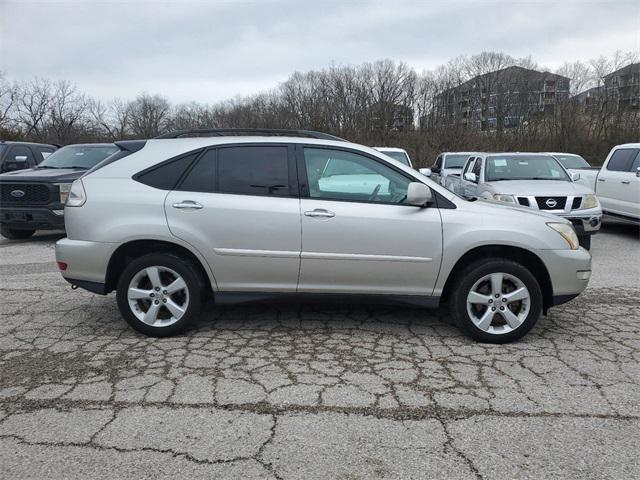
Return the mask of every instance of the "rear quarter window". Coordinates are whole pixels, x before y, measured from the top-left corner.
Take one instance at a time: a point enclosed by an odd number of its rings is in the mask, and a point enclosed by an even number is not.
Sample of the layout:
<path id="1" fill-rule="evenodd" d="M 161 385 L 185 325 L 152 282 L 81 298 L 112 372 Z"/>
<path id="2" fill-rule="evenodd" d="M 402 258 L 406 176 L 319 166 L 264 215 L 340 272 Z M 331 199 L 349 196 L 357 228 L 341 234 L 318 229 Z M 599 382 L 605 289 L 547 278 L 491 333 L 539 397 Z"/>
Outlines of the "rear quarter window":
<path id="1" fill-rule="evenodd" d="M 164 190 L 170 190 L 174 189 L 176 185 L 193 162 L 199 155 L 201 151 L 197 151 L 169 160 L 158 165 L 142 171 L 134 176 L 134 180 L 149 186 Z"/>

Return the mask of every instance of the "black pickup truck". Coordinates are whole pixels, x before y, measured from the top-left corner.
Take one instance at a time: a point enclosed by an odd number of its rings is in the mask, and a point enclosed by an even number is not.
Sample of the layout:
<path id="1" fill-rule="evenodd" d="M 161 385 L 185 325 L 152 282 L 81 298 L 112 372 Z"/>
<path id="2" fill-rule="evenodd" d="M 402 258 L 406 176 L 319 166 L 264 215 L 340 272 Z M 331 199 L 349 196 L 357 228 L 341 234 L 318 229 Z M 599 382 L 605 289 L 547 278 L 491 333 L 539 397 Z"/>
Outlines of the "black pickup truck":
<path id="1" fill-rule="evenodd" d="M 0 174 L 0 233 L 5 237 L 11 239 L 22 239 L 31 237 L 37 229 L 64 229 L 64 206 L 72 182 L 108 157 L 121 151 L 115 144 L 77 144 L 63 147 L 52 153 L 37 165 L 31 168 Z"/>

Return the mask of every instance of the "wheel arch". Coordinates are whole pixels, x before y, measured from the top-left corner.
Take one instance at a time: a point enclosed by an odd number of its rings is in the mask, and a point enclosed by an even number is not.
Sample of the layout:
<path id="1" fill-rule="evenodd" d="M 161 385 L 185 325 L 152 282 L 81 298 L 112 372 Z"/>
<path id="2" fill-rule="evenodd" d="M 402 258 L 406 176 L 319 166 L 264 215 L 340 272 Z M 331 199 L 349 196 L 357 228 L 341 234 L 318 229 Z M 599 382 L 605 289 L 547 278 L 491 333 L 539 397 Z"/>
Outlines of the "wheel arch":
<path id="1" fill-rule="evenodd" d="M 454 284 L 458 276 L 465 267 L 476 260 L 491 258 L 505 259 L 515 261 L 521 264 L 531 271 L 534 276 L 539 282 L 543 297 L 543 310 L 546 314 L 547 309 L 553 305 L 553 287 L 549 273 L 543 261 L 534 253 L 524 248 L 507 245 L 485 245 L 476 247 L 468 251 L 458 259 L 453 268 L 448 276 L 442 291 L 441 302 L 445 302 L 449 299 Z"/>
<path id="2" fill-rule="evenodd" d="M 196 267 L 201 275 L 203 281 L 208 292 L 215 292 L 216 282 L 208 267 L 204 261 L 199 255 L 183 245 L 164 240 L 150 239 L 135 239 L 127 242 L 119 246 L 112 254 L 108 263 L 105 281 L 105 293 L 108 293 L 116 289 L 119 278 L 125 267 L 131 260 L 150 253 L 164 252 L 171 253 L 191 261 Z"/>

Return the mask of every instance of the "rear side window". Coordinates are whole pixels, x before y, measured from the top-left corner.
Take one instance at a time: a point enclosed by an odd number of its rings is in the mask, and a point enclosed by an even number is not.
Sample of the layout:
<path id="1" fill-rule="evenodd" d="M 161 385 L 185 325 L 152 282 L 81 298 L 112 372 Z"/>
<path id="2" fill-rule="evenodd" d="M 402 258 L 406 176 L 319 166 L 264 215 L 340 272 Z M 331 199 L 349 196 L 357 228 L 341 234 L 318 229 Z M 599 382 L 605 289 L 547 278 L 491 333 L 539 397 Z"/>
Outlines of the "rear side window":
<path id="1" fill-rule="evenodd" d="M 289 173 L 287 147 L 283 146 L 243 146 L 220 148 L 218 152 L 218 192 L 227 193 L 284 196 L 289 196 Z"/>
<path id="2" fill-rule="evenodd" d="M 215 192 L 216 150 L 213 149 L 208 151 L 202 156 L 188 173 L 177 190 L 184 191 L 211 193 Z"/>
<path id="3" fill-rule="evenodd" d="M 635 158 L 638 153 L 640 149 L 627 149 L 623 148 L 615 151 L 611 157 L 607 165 L 606 169 L 610 171 L 620 171 L 625 172 L 630 171 Z"/>
<path id="4" fill-rule="evenodd" d="M 169 190 L 173 189 L 184 173 L 201 152 L 199 151 L 194 153 L 171 160 L 156 167 L 153 167 L 134 176 L 134 179 L 142 183 L 158 189 Z"/>

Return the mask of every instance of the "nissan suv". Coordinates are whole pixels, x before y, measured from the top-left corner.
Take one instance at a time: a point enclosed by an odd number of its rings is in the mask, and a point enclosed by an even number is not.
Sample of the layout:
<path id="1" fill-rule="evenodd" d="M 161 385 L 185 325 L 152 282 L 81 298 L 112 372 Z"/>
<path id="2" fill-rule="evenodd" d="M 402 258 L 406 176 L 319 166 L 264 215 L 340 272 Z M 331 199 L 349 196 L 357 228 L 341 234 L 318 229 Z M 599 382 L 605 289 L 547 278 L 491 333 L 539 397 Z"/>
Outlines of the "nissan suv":
<path id="1" fill-rule="evenodd" d="M 215 303 L 247 301 L 279 296 L 298 300 L 338 298 L 369 302 L 393 300 L 432 308 L 446 302 L 459 326 L 477 341 L 504 343 L 524 336 L 548 308 L 571 300 L 586 288 L 591 272 L 591 255 L 579 245 L 571 222 L 556 216 L 491 201 L 467 201 L 405 165 L 373 149 L 321 133 L 304 131 L 214 129 L 202 131 L 182 131 L 124 145 L 126 161 L 109 161 L 72 183 L 65 209 L 66 237 L 56 243 L 56 260 L 63 277 L 74 286 L 104 295 L 115 290 L 120 313 L 133 328 L 152 337 L 179 334 L 199 317 L 203 301 L 212 294 Z"/>

